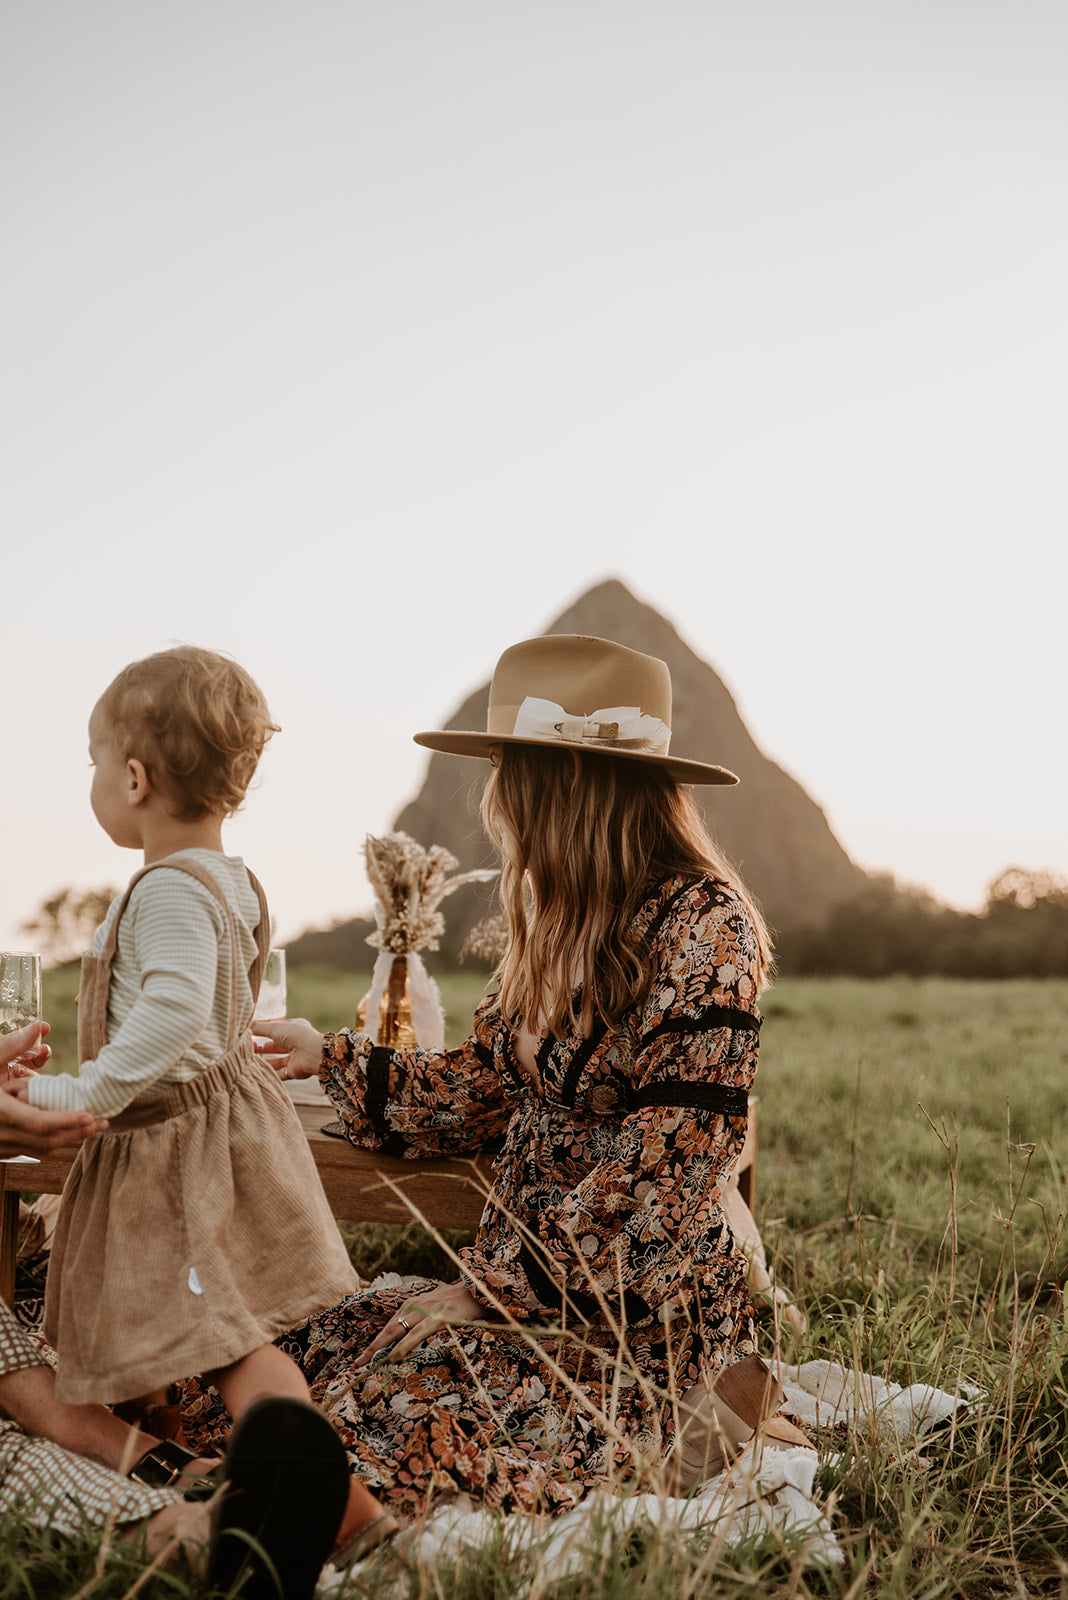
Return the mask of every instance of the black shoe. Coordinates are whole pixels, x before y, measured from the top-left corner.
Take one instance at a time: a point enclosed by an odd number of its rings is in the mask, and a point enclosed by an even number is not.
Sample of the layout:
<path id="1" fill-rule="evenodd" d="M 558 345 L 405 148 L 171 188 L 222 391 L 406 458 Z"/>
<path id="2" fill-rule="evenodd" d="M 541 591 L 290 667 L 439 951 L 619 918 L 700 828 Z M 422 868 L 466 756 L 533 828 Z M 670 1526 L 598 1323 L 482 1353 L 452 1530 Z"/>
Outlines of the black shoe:
<path id="1" fill-rule="evenodd" d="M 293 1398 L 269 1398 L 252 1405 L 233 1429 L 218 1481 L 227 1484 L 214 1515 L 207 1571 L 207 1584 L 247 1600 L 311 1600 L 322 1568 L 334 1547 L 349 1495 L 349 1467 L 344 1447 L 328 1420 L 312 1406 Z"/>

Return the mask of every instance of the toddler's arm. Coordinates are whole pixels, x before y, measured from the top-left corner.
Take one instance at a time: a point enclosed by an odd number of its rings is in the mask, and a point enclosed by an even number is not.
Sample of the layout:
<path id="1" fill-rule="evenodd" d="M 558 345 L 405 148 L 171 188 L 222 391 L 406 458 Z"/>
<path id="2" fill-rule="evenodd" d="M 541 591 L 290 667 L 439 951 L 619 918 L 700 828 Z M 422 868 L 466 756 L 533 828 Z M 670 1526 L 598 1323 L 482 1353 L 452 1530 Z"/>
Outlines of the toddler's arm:
<path id="1" fill-rule="evenodd" d="M 209 892 L 184 873 L 162 869 L 146 876 L 134 889 L 123 919 L 123 935 L 132 935 L 141 991 L 124 1021 L 96 1058 L 82 1064 L 78 1075 L 37 1076 L 28 1081 L 27 1097 L 32 1104 L 51 1109 L 87 1109 L 98 1116 L 113 1116 L 165 1076 L 201 1034 L 213 1010 L 217 978 L 221 917 Z"/>

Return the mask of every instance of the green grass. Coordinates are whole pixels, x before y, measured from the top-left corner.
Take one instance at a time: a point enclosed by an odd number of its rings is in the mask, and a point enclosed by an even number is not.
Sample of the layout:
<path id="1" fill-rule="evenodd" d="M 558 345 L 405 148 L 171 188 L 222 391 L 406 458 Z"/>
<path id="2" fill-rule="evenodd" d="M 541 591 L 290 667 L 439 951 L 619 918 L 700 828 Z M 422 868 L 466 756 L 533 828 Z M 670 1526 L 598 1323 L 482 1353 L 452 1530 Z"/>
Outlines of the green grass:
<path id="1" fill-rule="evenodd" d="M 766 998 L 758 1088 L 760 1144 L 774 1159 L 759 1162 L 760 1206 L 764 1230 L 810 1248 L 814 1232 L 847 1227 L 880 1247 L 899 1236 L 922 1266 L 930 1267 L 943 1255 L 951 1223 L 965 1263 L 989 1285 L 1008 1239 L 1007 1217 L 1014 1215 L 1011 1243 L 1014 1268 L 1025 1277 L 1042 1271 L 1051 1230 L 1064 1209 L 1068 1164 L 1064 1135 L 1068 1120 L 1068 983 L 811 979 L 780 982 Z"/>
<path id="2" fill-rule="evenodd" d="M 790 1359 L 835 1358 L 905 1383 L 976 1384 L 983 1396 L 957 1428 L 916 1458 L 858 1430 L 843 1457 L 825 1452 L 819 1480 L 847 1558 L 840 1573 L 804 1568 L 797 1550 L 766 1538 L 741 1551 L 724 1551 L 706 1533 L 672 1541 L 637 1534 L 606 1550 L 579 1576 L 551 1583 L 510 1546 L 506 1525 L 498 1547 L 429 1568 L 402 1564 L 388 1552 L 349 1580 L 342 1599 L 501 1600 L 529 1578 L 535 1600 L 689 1600 L 696 1596 L 915 1600 L 996 1600 L 1002 1596 L 1068 1596 L 1068 1254 L 1064 1237 L 1068 1116 L 1068 982 L 783 980 L 764 999 L 756 1210 L 776 1271 L 805 1307 L 809 1329 L 785 1351 Z M 94 1583 L 94 1547 L 31 1539 L 20 1543 L 13 1525 L 0 1541 L 0 1597 L 127 1596 L 138 1568 L 128 1556 L 110 1558 Z M 349 1242 L 360 1269 L 450 1273 L 446 1252 L 417 1229 L 361 1229 Z M 349 1023 L 368 980 L 300 969 L 290 975 L 290 1010 L 324 1027 Z M 72 1062 L 73 975 L 46 976 L 46 1003 L 59 1065 Z M 463 973 L 441 983 L 452 1041 L 461 1035 L 484 983 Z M 176 1580 L 152 1577 L 139 1594 L 187 1597 L 192 1591 Z"/>

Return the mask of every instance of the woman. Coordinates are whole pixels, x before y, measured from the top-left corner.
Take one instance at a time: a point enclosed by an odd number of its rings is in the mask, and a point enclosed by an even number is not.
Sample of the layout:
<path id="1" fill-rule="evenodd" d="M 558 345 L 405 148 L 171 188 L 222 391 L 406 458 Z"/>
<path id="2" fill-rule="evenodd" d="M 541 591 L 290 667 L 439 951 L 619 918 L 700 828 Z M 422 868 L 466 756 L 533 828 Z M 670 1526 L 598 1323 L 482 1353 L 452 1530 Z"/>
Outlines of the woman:
<path id="1" fill-rule="evenodd" d="M 553 636 L 523 642 L 504 653 L 493 677 L 487 731 L 417 734 L 428 748 L 492 760 L 481 816 L 502 857 L 501 898 L 510 934 L 495 993 L 478 1008 L 472 1037 L 456 1051 L 384 1050 L 362 1033 L 319 1034 L 305 1022 L 256 1025 L 284 1055 L 283 1077 L 320 1076 L 353 1143 L 409 1157 L 454 1155 L 503 1138 L 493 1189 L 473 1244 L 459 1251 L 456 1282 L 356 1295 L 286 1338 L 349 1447 L 354 1468 L 394 1509 L 414 1514 L 432 1491 L 464 1490 L 499 1506 L 564 1510 L 594 1486 L 669 1460 L 676 1490 L 723 1465 L 722 1447 L 745 1441 L 778 1400 L 778 1390 L 758 1358 L 745 1266 L 717 1200 L 743 1145 L 761 1026 L 756 1004 L 771 961 L 762 917 L 713 844 L 684 785 L 736 783 L 725 769 L 669 756 L 671 685 L 666 664 L 603 639 Z"/>

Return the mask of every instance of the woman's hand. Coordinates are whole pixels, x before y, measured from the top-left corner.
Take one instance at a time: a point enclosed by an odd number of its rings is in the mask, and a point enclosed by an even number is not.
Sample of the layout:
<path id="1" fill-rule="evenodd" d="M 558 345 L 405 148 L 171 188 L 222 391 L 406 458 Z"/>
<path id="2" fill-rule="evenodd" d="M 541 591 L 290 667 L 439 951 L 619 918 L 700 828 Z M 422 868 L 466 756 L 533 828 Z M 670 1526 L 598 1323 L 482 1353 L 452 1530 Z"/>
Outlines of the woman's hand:
<path id="1" fill-rule="evenodd" d="M 108 1123 L 85 1110 L 53 1111 L 34 1107 L 24 1102 L 20 1093 L 25 1087 L 25 1080 L 20 1080 L 11 1088 L 0 1088 L 0 1160 L 20 1155 L 40 1155 L 60 1147 L 79 1144 L 91 1135 L 106 1130 Z"/>
<path id="2" fill-rule="evenodd" d="M 402 1359 L 429 1336 L 442 1327 L 488 1321 L 493 1314 L 472 1295 L 462 1283 L 442 1283 L 406 1302 L 383 1328 L 372 1343 L 355 1360 L 355 1367 L 364 1367 L 391 1346 L 389 1360 L 394 1361 Z"/>
<path id="3" fill-rule="evenodd" d="M 44 1021 L 33 1021 L 13 1033 L 0 1037 L 0 1085 L 30 1076 L 46 1064 L 51 1055 L 50 1047 L 43 1042 L 45 1036 L 50 1030 L 50 1025 Z"/>
<path id="4" fill-rule="evenodd" d="M 283 1080 L 303 1079 L 317 1076 L 322 1056 L 324 1037 L 305 1019 L 282 1019 L 266 1021 L 255 1019 L 256 1052 L 270 1058 L 270 1064 Z"/>

